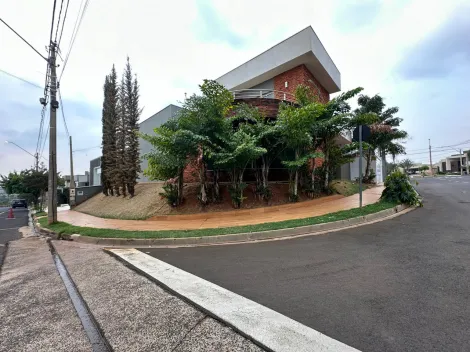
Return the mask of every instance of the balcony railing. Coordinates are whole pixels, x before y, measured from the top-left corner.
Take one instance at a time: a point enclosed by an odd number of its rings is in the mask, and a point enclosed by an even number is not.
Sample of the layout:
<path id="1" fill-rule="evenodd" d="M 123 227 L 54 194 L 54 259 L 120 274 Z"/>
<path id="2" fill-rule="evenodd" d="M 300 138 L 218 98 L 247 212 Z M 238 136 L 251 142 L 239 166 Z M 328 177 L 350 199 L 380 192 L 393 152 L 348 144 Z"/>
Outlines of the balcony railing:
<path id="1" fill-rule="evenodd" d="M 277 99 L 286 101 L 295 102 L 295 97 L 293 94 L 286 92 L 269 89 L 244 89 L 242 90 L 235 90 L 231 91 L 233 95 L 235 100 L 240 99 L 253 99 L 258 98 Z"/>

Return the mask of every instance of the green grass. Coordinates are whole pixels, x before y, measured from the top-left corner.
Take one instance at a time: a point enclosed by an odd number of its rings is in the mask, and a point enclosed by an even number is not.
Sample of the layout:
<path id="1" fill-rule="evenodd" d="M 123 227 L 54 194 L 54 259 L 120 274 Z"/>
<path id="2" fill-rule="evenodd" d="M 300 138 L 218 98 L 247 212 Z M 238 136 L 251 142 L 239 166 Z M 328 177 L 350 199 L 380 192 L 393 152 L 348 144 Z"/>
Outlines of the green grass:
<path id="1" fill-rule="evenodd" d="M 131 231 L 112 229 L 108 229 L 84 227 L 75 226 L 64 222 L 60 222 L 50 225 L 47 224 L 47 218 L 40 218 L 39 221 L 41 227 L 47 228 L 59 234 L 78 234 L 92 237 L 115 238 L 173 238 L 209 236 L 266 231 L 304 226 L 331 222 L 353 218 L 374 213 L 391 208 L 398 204 L 393 203 L 383 202 L 379 202 L 363 207 L 362 209 L 356 208 L 352 209 L 315 217 L 252 225 L 234 227 L 192 230 L 174 230 L 152 231 Z"/>
<path id="2" fill-rule="evenodd" d="M 33 215 L 37 217 L 47 216 L 47 212 L 41 211 L 42 212 L 38 212 Z"/>

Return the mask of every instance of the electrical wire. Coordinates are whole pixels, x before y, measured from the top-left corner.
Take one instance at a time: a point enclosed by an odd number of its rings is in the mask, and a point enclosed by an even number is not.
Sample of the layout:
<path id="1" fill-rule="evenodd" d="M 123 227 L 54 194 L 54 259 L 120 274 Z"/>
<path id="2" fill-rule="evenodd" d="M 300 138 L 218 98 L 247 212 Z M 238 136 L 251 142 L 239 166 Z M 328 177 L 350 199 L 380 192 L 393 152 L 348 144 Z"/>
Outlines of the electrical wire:
<path id="1" fill-rule="evenodd" d="M 26 40 L 18 33 L 11 27 L 2 19 L 0 17 L 0 21 L 2 22 L 12 31 L 20 38 L 29 46 L 39 55 L 45 60 L 47 61 L 47 58 L 44 56 L 36 49 Z"/>
<path id="2" fill-rule="evenodd" d="M 69 49 L 65 58 L 61 73 L 59 78 L 59 82 L 60 82 L 66 67 L 75 41 L 82 22 L 83 18 L 88 6 L 90 0 L 86 0 L 86 1 L 81 12 L 81 15 L 80 13 L 81 5 L 80 7 L 72 34 L 70 42 Z M 82 4 L 83 2 L 85 0 L 82 0 Z"/>
<path id="3" fill-rule="evenodd" d="M 103 146 L 99 145 L 101 146 L 97 146 L 86 148 L 73 150 L 73 152 L 78 152 L 91 150 L 92 149 L 100 148 Z"/>
<path id="4" fill-rule="evenodd" d="M 61 16 L 63 5 L 63 0 L 61 0 L 61 4 L 58 18 L 57 23 L 55 37 L 54 41 L 56 42 L 54 43 L 57 43 L 58 31 L 60 26 L 60 22 Z"/>
<path id="5" fill-rule="evenodd" d="M 57 42 L 58 49 L 60 46 L 60 44 L 64 29 L 65 23 L 66 18 L 68 10 L 70 0 L 67 0 L 67 3 L 65 11 L 63 20 L 62 27 L 58 43 Z"/>
<path id="6" fill-rule="evenodd" d="M 38 88 L 42 89 L 42 87 L 32 82 L 17 76 L 1 69 L 0 68 L 0 72 L 1 72 L 7 75 L 22 81 L 31 85 Z"/>
<path id="7" fill-rule="evenodd" d="M 56 6 L 56 0 L 54 0 L 53 7 L 52 16 L 51 27 L 50 36 L 49 45 L 53 44 L 52 43 L 52 39 L 54 26 L 54 22 Z"/>
<path id="8" fill-rule="evenodd" d="M 63 105 L 61 97 L 60 90 L 58 90 L 58 94 L 59 98 L 61 111 L 64 124 L 67 136 L 67 138 L 70 138 L 70 136 L 66 121 L 64 112 L 63 107 Z"/>

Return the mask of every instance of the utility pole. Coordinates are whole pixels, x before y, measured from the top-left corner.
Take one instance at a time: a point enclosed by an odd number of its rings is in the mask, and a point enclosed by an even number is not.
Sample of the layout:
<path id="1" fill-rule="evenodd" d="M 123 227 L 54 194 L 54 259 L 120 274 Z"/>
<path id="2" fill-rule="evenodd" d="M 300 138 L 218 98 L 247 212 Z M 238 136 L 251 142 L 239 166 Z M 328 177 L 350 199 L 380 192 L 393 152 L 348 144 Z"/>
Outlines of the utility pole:
<path id="1" fill-rule="evenodd" d="M 362 207 L 362 180 L 363 176 L 362 163 L 363 154 L 362 141 L 362 125 L 358 125 L 359 131 L 358 130 L 359 137 L 359 203 L 361 209 Z"/>
<path id="2" fill-rule="evenodd" d="M 35 163 L 35 168 L 36 172 L 38 172 L 39 158 L 38 152 L 37 154 L 36 152 L 34 156 L 36 160 Z"/>
<path id="3" fill-rule="evenodd" d="M 50 79 L 51 84 L 50 89 L 51 98 L 50 103 L 49 149 L 49 168 L 48 191 L 48 225 L 57 222 L 57 162 L 56 158 L 57 154 L 56 133 L 56 111 L 58 107 L 58 103 L 56 99 L 57 87 L 56 62 L 56 42 L 51 42 L 49 62 L 51 78 Z"/>
<path id="4" fill-rule="evenodd" d="M 73 163 L 72 143 L 72 136 L 69 136 L 70 157 L 70 179 L 69 198 L 69 205 L 71 206 L 75 205 L 75 184 L 74 180 Z"/>
<path id="5" fill-rule="evenodd" d="M 428 140 L 429 142 L 429 155 L 430 171 L 432 177 L 433 175 L 432 159 L 432 155 L 431 148 L 430 139 Z"/>

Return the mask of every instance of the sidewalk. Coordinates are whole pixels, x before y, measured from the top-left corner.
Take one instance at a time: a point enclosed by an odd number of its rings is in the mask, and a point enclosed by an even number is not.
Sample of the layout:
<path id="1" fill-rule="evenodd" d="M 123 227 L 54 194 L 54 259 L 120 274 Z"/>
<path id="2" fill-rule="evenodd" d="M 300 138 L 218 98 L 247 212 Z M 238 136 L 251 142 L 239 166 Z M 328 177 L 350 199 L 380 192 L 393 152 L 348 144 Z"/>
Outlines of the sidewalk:
<path id="1" fill-rule="evenodd" d="M 113 351 L 131 352 L 136 351 L 188 352 L 192 351 L 259 352 L 264 351 L 233 330 L 182 300 L 164 290 L 154 283 L 124 265 L 118 260 L 94 246 L 62 241 L 53 241 L 54 247 L 64 263 L 71 277 Z M 95 351 L 87 337 L 56 268 L 45 239 L 37 237 L 11 241 L 0 278 L 0 351 L 28 351 L 87 352 Z"/>
<path id="2" fill-rule="evenodd" d="M 249 210 L 244 210 L 198 214 L 182 215 L 157 216 L 146 220 L 131 220 L 103 219 L 75 211 L 66 210 L 58 213 L 58 220 L 77 226 L 138 231 L 179 230 L 185 230 L 211 228 L 221 228 L 265 223 L 319 216 L 335 212 L 359 207 L 359 194 L 347 197 L 336 195 L 304 202 Z M 382 185 L 363 192 L 363 205 L 373 204 L 378 201 L 384 188 Z"/>

